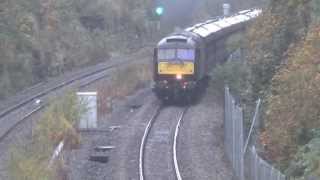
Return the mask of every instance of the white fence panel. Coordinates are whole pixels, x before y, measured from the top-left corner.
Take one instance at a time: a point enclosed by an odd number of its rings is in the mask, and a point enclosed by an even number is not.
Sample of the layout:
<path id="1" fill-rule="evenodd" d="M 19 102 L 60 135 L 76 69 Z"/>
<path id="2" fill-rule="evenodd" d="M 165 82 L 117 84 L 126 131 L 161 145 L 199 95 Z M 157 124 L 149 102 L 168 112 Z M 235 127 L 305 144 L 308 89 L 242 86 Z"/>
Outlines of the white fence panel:
<path id="1" fill-rule="evenodd" d="M 239 180 L 244 180 L 245 167 L 248 173 L 246 177 L 250 178 L 247 180 L 286 180 L 287 178 L 281 172 L 277 170 L 260 157 L 256 151 L 255 147 L 253 146 L 246 151 L 248 145 L 249 139 L 244 145 L 243 112 L 241 107 L 236 104 L 235 100 L 230 93 L 229 89 L 227 86 L 225 89 L 225 119 L 224 123 L 225 137 L 225 147 L 227 156 L 232 164 L 233 169 L 236 176 Z M 260 101 L 258 101 L 255 114 L 254 121 L 257 117 L 260 104 Z M 247 164 L 244 167 L 244 156 L 247 155 L 249 159 Z M 254 123 L 252 127 L 255 127 Z M 251 128 L 250 132 L 253 130 Z"/>
<path id="2" fill-rule="evenodd" d="M 244 158 L 243 153 L 244 155 L 243 149 L 244 145 L 243 132 L 243 115 L 242 108 L 237 105 L 236 104 L 234 99 L 229 92 L 229 88 L 225 88 L 225 100 L 226 98 L 225 105 L 225 144 L 227 155 L 231 163 L 234 170 L 235 175 L 237 176 L 239 180 L 244 180 Z"/>

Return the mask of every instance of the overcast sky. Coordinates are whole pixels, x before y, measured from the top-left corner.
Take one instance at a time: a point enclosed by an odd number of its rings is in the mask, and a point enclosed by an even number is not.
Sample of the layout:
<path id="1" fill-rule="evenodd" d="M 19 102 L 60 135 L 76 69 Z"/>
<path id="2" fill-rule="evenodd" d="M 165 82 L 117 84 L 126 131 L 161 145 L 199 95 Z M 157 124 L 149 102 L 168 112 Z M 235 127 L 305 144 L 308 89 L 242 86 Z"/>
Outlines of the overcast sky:
<path id="1" fill-rule="evenodd" d="M 190 19 L 192 15 L 194 8 L 201 0 L 162 0 L 163 4 L 164 2 L 165 12 L 162 21 L 162 23 L 164 23 L 167 25 L 174 26 L 172 27 L 178 26 L 183 27 L 190 24 Z"/>

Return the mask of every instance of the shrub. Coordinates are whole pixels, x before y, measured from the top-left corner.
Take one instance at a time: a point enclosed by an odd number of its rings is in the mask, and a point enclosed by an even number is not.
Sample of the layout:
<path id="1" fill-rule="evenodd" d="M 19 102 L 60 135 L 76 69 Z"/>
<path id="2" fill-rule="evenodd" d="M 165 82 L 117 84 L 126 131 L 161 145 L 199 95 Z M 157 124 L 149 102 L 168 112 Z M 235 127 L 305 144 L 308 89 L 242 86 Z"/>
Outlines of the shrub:
<path id="1" fill-rule="evenodd" d="M 8 163 L 9 176 L 11 180 L 26 180 L 24 179 L 33 180 L 53 180 L 53 171 L 52 171 L 46 167 L 48 167 L 48 160 L 47 160 L 49 157 L 47 153 L 43 153 L 40 149 L 33 148 L 35 149 L 30 149 L 18 147 L 16 147 L 11 150 L 11 158 Z"/>
<path id="2" fill-rule="evenodd" d="M 116 69 L 111 78 L 111 82 L 104 83 L 98 87 L 98 104 L 99 114 L 105 114 L 112 111 L 112 100 L 115 98 L 122 98 L 132 93 L 136 90 L 142 87 L 146 86 L 152 77 L 151 70 L 151 65 L 142 63 L 132 64 L 125 67 Z"/>
<path id="3" fill-rule="evenodd" d="M 250 78 L 251 78 L 250 68 L 246 62 L 238 60 L 233 61 L 229 61 L 222 65 L 216 67 L 213 72 L 211 76 L 212 76 L 212 80 L 210 86 L 214 89 L 218 89 L 222 94 L 225 85 L 228 85 L 230 90 L 234 97 L 238 100 L 242 107 L 244 111 L 244 120 L 246 124 L 246 127 L 250 127 L 250 124 L 252 119 L 256 104 L 255 99 L 253 99 L 252 94 Z"/>
<path id="4" fill-rule="evenodd" d="M 295 155 L 293 159 L 290 163 L 288 168 L 286 171 L 287 174 L 293 177 L 307 177 L 309 176 L 320 177 L 320 139 L 318 135 L 317 137 L 315 137 L 305 145 L 300 147 L 298 150 L 297 154 Z"/>
<path id="5" fill-rule="evenodd" d="M 72 145 L 76 145 L 79 143 L 79 139 L 75 129 L 74 128 L 80 118 L 80 116 L 85 110 L 85 108 L 81 106 L 79 108 L 76 95 L 73 93 L 69 93 L 63 96 L 62 99 L 53 102 L 47 109 L 44 113 L 36 127 L 34 133 L 35 139 L 42 144 L 47 142 L 47 141 L 51 142 L 56 145 L 57 144 L 64 139 L 68 139 Z"/>
<path id="6" fill-rule="evenodd" d="M 229 61 L 223 64 L 224 65 L 219 65 L 214 69 L 212 74 L 211 75 L 212 79 L 211 86 L 218 88 L 223 91 L 225 85 L 228 85 L 233 93 L 235 95 L 244 97 L 247 92 L 248 92 L 250 87 L 249 84 L 250 71 L 246 63 L 242 61 L 238 60 L 234 60 L 236 61 Z"/>
<path id="7" fill-rule="evenodd" d="M 35 127 L 32 142 L 16 146 L 11 149 L 11 158 L 8 164 L 8 170 L 11 180 L 54 180 L 59 176 L 58 171 L 61 171 L 61 167 L 63 164 L 56 166 L 48 167 L 51 156 L 55 148 L 60 141 L 64 140 L 65 144 L 65 147 L 70 148 L 74 147 L 80 143 L 80 138 L 74 127 L 81 115 L 85 110 L 84 104 L 79 106 L 76 95 L 73 93 L 68 93 L 57 100 L 53 101 L 45 110 Z"/>

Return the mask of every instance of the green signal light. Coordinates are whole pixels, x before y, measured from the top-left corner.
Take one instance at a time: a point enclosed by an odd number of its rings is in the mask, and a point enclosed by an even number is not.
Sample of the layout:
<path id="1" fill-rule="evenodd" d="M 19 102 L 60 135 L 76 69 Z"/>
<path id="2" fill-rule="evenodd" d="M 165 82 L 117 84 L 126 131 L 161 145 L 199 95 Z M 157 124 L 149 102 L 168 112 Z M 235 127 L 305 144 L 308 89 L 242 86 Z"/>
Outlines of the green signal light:
<path id="1" fill-rule="evenodd" d="M 155 11 L 158 16 L 161 16 L 164 12 L 164 8 L 161 6 L 160 6 L 156 8 Z"/>

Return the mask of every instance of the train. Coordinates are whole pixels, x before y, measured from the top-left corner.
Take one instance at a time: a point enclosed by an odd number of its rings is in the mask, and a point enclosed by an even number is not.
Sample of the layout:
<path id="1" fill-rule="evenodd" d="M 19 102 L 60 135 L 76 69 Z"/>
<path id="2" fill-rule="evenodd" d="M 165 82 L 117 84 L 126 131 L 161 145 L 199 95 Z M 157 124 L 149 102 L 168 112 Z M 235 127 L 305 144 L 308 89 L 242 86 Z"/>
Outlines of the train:
<path id="1" fill-rule="evenodd" d="M 225 17 L 218 17 L 182 30 L 179 32 L 175 32 L 167 36 L 160 40 L 154 50 L 153 65 L 153 90 L 157 97 L 163 101 L 180 100 L 185 99 L 183 100 L 193 101 L 197 94 L 203 86 L 204 83 L 209 76 L 209 72 L 218 64 L 225 62 L 229 55 L 226 45 L 227 39 L 232 35 L 239 32 L 243 32 L 249 23 L 262 13 L 261 9 L 250 9 L 241 11 L 231 16 Z"/>

